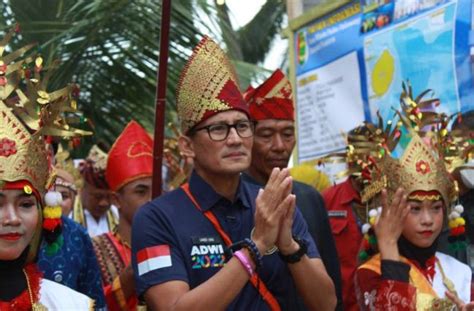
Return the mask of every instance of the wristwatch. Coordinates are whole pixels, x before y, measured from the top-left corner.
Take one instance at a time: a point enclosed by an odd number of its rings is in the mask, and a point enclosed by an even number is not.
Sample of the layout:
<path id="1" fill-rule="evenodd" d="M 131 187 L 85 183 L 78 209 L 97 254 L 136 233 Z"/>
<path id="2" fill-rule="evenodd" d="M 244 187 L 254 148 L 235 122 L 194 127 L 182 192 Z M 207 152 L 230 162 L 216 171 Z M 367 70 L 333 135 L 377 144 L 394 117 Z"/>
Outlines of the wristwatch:
<path id="1" fill-rule="evenodd" d="M 287 255 L 284 255 L 279 252 L 279 255 L 282 260 L 287 263 L 296 263 L 300 261 L 303 256 L 307 253 L 308 247 L 308 246 L 305 240 L 298 238 L 300 237 L 293 236 L 293 239 L 298 243 L 299 247 L 299 248 L 295 253 Z"/>

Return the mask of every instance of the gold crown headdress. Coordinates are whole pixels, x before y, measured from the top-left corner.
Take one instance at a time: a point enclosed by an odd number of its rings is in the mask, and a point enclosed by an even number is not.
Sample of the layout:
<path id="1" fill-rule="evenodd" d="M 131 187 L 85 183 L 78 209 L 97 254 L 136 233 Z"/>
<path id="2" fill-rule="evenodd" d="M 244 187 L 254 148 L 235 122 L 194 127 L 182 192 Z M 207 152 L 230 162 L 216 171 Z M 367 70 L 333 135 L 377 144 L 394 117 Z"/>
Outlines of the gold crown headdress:
<path id="1" fill-rule="evenodd" d="M 423 97 L 432 90 L 426 90 L 413 99 L 411 85 L 403 83 L 403 90 L 400 97 L 401 110 L 396 112 L 399 118 L 395 128 L 389 121 L 383 131 L 383 121 L 380 115 L 377 133 L 389 133 L 378 136 L 382 139 L 381 149 L 376 147 L 371 149 L 379 152 L 378 158 L 374 158 L 373 165 L 369 170 L 364 181 L 365 187 L 361 195 L 362 201 L 367 202 L 377 195 L 386 186 L 390 198 L 397 188 L 402 187 L 409 194 L 419 191 L 438 191 L 447 207 L 456 199 L 455 185 L 447 170 L 447 164 L 445 155 L 442 151 L 443 138 L 447 135 L 445 125 L 445 115 L 430 111 L 423 111 L 431 106 L 439 104 L 439 100 L 435 97 L 424 101 Z M 401 158 L 393 157 L 394 151 L 399 148 L 404 149 Z"/>
<path id="2" fill-rule="evenodd" d="M 177 106 L 178 114 L 181 124 L 181 130 L 185 134 L 192 128 L 199 123 L 219 112 L 235 109 L 243 111 L 248 115 L 248 107 L 242 96 L 234 69 L 224 51 L 209 37 L 205 36 L 194 49 L 192 54 L 181 74 L 177 89 Z"/>
<path id="3" fill-rule="evenodd" d="M 59 90 L 48 92 L 47 87 L 53 68 L 42 69 L 43 61 L 41 56 L 31 56 L 19 59 L 35 45 L 31 44 L 5 55 L 6 47 L 14 32 L 12 29 L 0 42 L 0 181 L 6 182 L 10 181 L 25 180 L 29 181 L 38 192 L 42 193 L 51 185 L 53 180 L 50 169 L 47 150 L 44 135 L 67 137 L 86 135 L 91 133 L 69 127 L 63 112 L 73 112 L 76 108 L 76 102 L 72 95 L 73 86 L 69 85 Z"/>
<path id="4" fill-rule="evenodd" d="M 79 171 L 75 166 L 73 160 L 70 155 L 70 152 L 62 147 L 62 145 L 60 144 L 56 153 L 55 158 L 55 169 L 61 169 L 65 171 L 71 175 L 74 181 L 70 186 L 68 182 L 63 181 L 63 183 L 60 182 L 59 184 L 70 188 L 75 191 L 82 188 L 83 184 L 82 176 Z M 56 180 L 56 185 L 58 185 L 58 180 Z"/>
<path id="5" fill-rule="evenodd" d="M 370 224 L 374 223 L 378 213 L 378 196 L 382 189 L 386 188 L 390 199 L 399 187 L 404 188 L 411 198 L 418 199 L 442 199 L 450 211 L 449 215 L 452 240 L 458 242 L 458 246 L 464 242 L 462 237 L 464 221 L 460 216 L 464 209 L 459 205 L 451 209 L 458 195 L 457 187 L 449 172 L 464 161 L 468 154 L 472 153 L 473 147 L 468 135 L 463 135 L 458 131 L 448 131 L 447 127 L 451 119 L 444 114 L 434 112 L 434 106 L 439 105 L 439 99 L 435 98 L 423 99 L 431 90 L 424 91 L 415 98 L 409 82 L 402 85 L 403 89 L 400 98 L 400 110 L 395 110 L 395 121 L 389 120 L 385 123 L 379 113 L 377 124 L 367 123 L 350 133 L 347 137 L 348 146 L 345 152 L 331 154 L 321 159 L 315 160 L 320 163 L 329 162 L 345 162 L 349 163 L 349 169 L 341 174 L 354 176 L 363 188 L 361 192 L 361 202 L 366 204 L 366 212 L 361 212 L 368 223 L 363 226 L 362 230 L 365 236 L 364 250 L 360 255 L 362 260 L 366 258 L 371 245 L 376 244 L 375 238 L 370 236 Z M 369 211 L 369 204 L 373 209 Z"/>
<path id="6" fill-rule="evenodd" d="M 27 182 L 23 189 L 28 194 L 33 192 L 29 184 L 33 187 L 36 195 L 44 196 L 45 191 L 54 183 L 54 172 L 52 168 L 52 154 L 48 150 L 49 146 L 44 136 L 72 137 L 86 135 L 91 133 L 69 127 L 66 121 L 65 112 L 73 112 L 76 108 L 76 102 L 72 96 L 73 86 L 67 86 L 57 91 L 48 91 L 47 87 L 54 66 L 44 69 L 42 56 L 34 55 L 22 58 L 35 45 L 31 44 L 5 55 L 7 45 L 16 30 L 11 30 L 0 42 L 0 186 L 4 187 L 5 183 Z M 34 260 L 39 246 L 42 228 L 45 229 L 45 238 L 48 243 L 47 252 L 55 252 L 62 246 L 61 229 L 61 219 L 60 194 L 56 192 L 49 192 L 43 197 L 37 199 L 41 201 L 38 206 L 42 206 L 44 201 L 45 205 L 43 212 L 38 214 L 38 223 L 35 234 L 30 244 L 27 262 Z"/>
<path id="7" fill-rule="evenodd" d="M 450 238 L 453 248 L 462 248 L 464 241 L 464 221 L 460 216 L 463 210 L 459 205 L 452 209 L 452 205 L 457 198 L 458 193 L 456 184 L 447 170 L 454 164 L 453 157 L 462 157 L 470 147 L 465 145 L 461 138 L 456 138 L 454 133 L 450 133 L 447 129 L 448 119 L 445 114 L 440 114 L 428 109 L 440 102 L 436 98 L 421 100 L 430 90 L 424 91 L 413 100 L 411 85 L 403 83 L 403 91 L 400 98 L 401 110 L 395 112 L 399 119 L 395 126 L 389 121 L 384 129 L 382 119 L 379 115 L 379 124 L 375 131 L 377 144 L 367 140 L 364 148 L 353 147 L 352 153 L 360 155 L 362 166 L 367 170 L 362 172 L 361 176 L 364 186 L 361 196 L 362 202 L 377 208 L 378 195 L 382 189 L 386 188 L 390 199 L 399 187 L 403 188 L 412 199 L 428 199 L 433 200 L 442 199 L 447 207 L 449 212 L 451 234 Z M 363 229 L 367 241 L 364 245 L 374 244 L 374 240 L 370 236 L 370 224 L 364 224 Z M 378 214 L 378 210 L 374 209 L 368 212 L 369 222 L 372 226 Z M 398 159 L 394 155 L 398 150 L 403 154 Z M 361 259 L 367 256 L 368 247 L 362 253 Z"/>
<path id="8" fill-rule="evenodd" d="M 367 202 L 377 195 L 383 188 L 389 187 L 389 197 L 392 194 L 390 190 L 402 187 L 409 193 L 416 190 L 434 190 L 439 191 L 448 206 L 454 198 L 452 189 L 454 185 L 446 171 L 447 159 L 445 155 L 446 137 L 451 137 L 445 128 L 446 116 L 426 109 L 439 103 L 438 98 L 423 99 L 431 90 L 424 91 L 413 100 L 411 85 L 403 83 L 403 89 L 400 99 L 401 111 L 396 111 L 394 117 L 398 117 L 397 123 L 389 120 L 385 123 L 381 116 L 377 113 L 377 124 L 366 123 L 351 132 L 346 139 L 348 145 L 345 152 L 331 154 L 321 159 L 315 160 L 320 163 L 329 162 L 348 162 L 349 169 L 341 174 L 355 176 L 364 187 L 360 197 L 363 203 Z M 403 155 L 397 159 L 394 155 L 402 149 Z"/>

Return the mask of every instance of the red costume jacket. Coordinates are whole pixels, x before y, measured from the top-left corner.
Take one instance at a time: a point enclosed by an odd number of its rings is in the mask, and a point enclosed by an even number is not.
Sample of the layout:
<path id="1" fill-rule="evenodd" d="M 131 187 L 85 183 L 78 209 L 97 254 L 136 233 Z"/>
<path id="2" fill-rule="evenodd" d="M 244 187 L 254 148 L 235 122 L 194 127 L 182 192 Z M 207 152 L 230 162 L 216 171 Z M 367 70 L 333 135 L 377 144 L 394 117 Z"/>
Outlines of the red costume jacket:
<path id="1" fill-rule="evenodd" d="M 363 237 L 352 208 L 352 202 L 360 202 L 360 197 L 358 193 L 352 186 L 350 179 L 348 179 L 342 183 L 333 186 L 327 189 L 322 193 L 328 213 L 329 219 L 337 250 L 341 271 L 344 310 L 359 310 L 357 304 L 354 285 L 354 277 L 357 266 L 357 258 L 361 242 Z"/>

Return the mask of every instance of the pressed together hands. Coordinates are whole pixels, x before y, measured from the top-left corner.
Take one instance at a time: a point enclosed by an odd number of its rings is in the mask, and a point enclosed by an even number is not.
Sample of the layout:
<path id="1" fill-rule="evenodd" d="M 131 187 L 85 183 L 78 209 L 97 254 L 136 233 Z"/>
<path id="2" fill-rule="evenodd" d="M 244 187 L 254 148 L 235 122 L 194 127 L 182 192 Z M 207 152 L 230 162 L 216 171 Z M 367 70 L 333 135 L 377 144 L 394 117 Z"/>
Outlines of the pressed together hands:
<path id="1" fill-rule="evenodd" d="M 294 253 L 299 249 L 299 245 L 293 238 L 292 231 L 293 219 L 296 206 L 295 202 L 296 198 L 292 191 L 292 178 L 289 173 L 289 169 L 285 169 L 274 168 L 264 189 L 260 189 L 256 199 L 255 226 L 252 238 L 262 255 L 268 250 L 276 246 L 283 255 Z"/>

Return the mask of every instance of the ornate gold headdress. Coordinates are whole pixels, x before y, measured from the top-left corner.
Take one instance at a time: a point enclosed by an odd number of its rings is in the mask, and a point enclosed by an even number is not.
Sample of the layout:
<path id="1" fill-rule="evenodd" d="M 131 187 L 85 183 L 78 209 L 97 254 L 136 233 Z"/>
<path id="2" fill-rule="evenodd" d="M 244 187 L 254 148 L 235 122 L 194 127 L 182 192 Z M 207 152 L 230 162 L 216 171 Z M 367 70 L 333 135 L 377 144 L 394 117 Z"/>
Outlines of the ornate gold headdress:
<path id="1" fill-rule="evenodd" d="M 178 115 L 180 119 L 182 132 L 186 134 L 189 130 L 199 123 L 219 112 L 235 109 L 240 110 L 248 114 L 248 107 L 242 96 L 234 69 L 223 50 L 211 39 L 206 35 L 194 49 L 192 54 L 181 74 L 177 90 L 177 105 Z"/>
<path id="2" fill-rule="evenodd" d="M 418 191 L 438 191 L 446 205 L 450 206 L 457 198 L 457 188 L 448 171 L 458 163 L 462 163 L 461 158 L 465 156 L 467 151 L 471 148 L 468 141 L 447 130 L 449 119 L 445 114 L 433 112 L 432 105 L 439 105 L 439 99 L 435 98 L 424 100 L 421 99 L 432 90 L 426 90 L 413 99 L 410 83 L 404 84 L 400 99 L 401 111 L 396 111 L 399 121 L 394 128 L 390 121 L 383 131 L 383 120 L 379 116 L 379 125 L 377 131 L 381 144 L 369 147 L 369 150 L 379 153 L 377 157 L 372 159 L 372 163 L 367 163 L 368 172 L 363 175 L 365 188 L 362 194 L 362 202 L 368 201 L 381 191 L 383 183 L 387 188 L 390 197 L 398 187 L 403 187 L 408 194 Z M 392 155 L 397 151 L 403 154 L 397 159 Z"/>
<path id="3" fill-rule="evenodd" d="M 86 135 L 91 133 L 69 127 L 66 121 L 65 112 L 73 112 L 76 108 L 76 102 L 72 95 L 74 86 L 70 85 L 55 91 L 48 91 L 47 85 L 53 71 L 54 65 L 43 70 L 43 58 L 38 55 L 23 56 L 35 45 L 31 44 L 5 55 L 7 45 L 16 30 L 12 29 L 0 42 L 0 187 L 19 187 L 23 185 L 23 190 L 30 195 L 33 191 L 38 196 L 42 196 L 54 181 L 54 171 L 52 167 L 52 153 L 48 151 L 47 136 L 69 137 Z M 30 244 L 27 262 L 34 260 L 41 240 L 41 229 L 45 230 L 45 238 L 48 243 L 47 251 L 56 251 L 62 244 L 60 194 L 56 192 L 49 192 L 43 197 L 37 199 L 41 201 L 40 207 L 44 201 L 45 205 L 43 212 L 38 214 L 38 223 L 35 234 Z"/>
<path id="4" fill-rule="evenodd" d="M 384 129 L 382 119 L 379 115 L 379 124 L 375 131 L 377 144 L 367 140 L 364 148 L 359 149 L 355 145 L 351 151 L 361 156 L 359 160 L 363 169 L 361 175 L 364 186 L 361 196 L 362 202 L 375 208 L 380 204 L 377 199 L 380 192 L 383 188 L 387 188 L 388 196 L 392 197 L 399 187 L 403 188 L 408 193 L 409 198 L 422 200 L 427 199 L 433 200 L 442 199 L 448 209 L 450 233 L 449 240 L 453 249 L 463 248 L 465 244 L 464 229 L 464 219 L 460 216 L 464 209 L 459 205 L 453 207 L 458 195 L 458 189 L 454 179 L 449 175 L 449 170 L 464 162 L 463 159 L 472 148 L 472 142 L 454 132 L 449 132 L 447 128 L 450 119 L 444 114 L 434 112 L 432 106 L 440 104 L 437 98 L 422 100 L 431 90 L 424 91 L 413 100 L 412 90 L 409 83 L 403 83 L 403 91 L 400 98 L 401 110 L 395 112 L 399 119 L 395 126 L 389 121 Z M 370 246 L 376 243 L 371 234 L 370 225 L 373 225 L 378 213 L 377 209 L 372 209 L 368 214 L 370 224 L 366 224 L 362 227 L 366 242 L 364 251 L 359 255 L 361 259 L 365 259 L 371 250 Z M 395 157 L 395 153 L 401 153 L 401 157 Z"/>
<path id="5" fill-rule="evenodd" d="M 70 152 L 62 147 L 62 145 L 60 144 L 56 153 L 55 158 L 56 163 L 55 164 L 55 168 L 64 170 L 72 176 L 74 181 L 71 189 L 77 191 L 77 189 L 81 189 L 83 185 L 82 177 L 79 171 L 75 166 L 73 160 L 70 155 Z M 61 184 L 64 186 L 69 187 L 69 185 Z M 58 183 L 56 180 L 56 186 Z"/>
<path id="6" fill-rule="evenodd" d="M 464 221 L 460 216 L 463 209 L 459 205 L 452 209 L 452 204 L 456 201 L 458 194 L 457 186 L 449 172 L 462 163 L 466 157 L 473 149 L 469 136 L 457 131 L 448 131 L 447 127 L 451 119 L 444 114 L 434 112 L 434 106 L 439 105 L 439 98 L 423 99 L 432 90 L 427 90 L 414 98 L 411 87 L 409 83 L 403 83 L 403 90 L 400 97 L 400 110 L 395 111 L 395 122 L 389 120 L 385 123 L 379 113 L 377 124 L 367 123 L 352 132 L 347 138 L 348 144 L 346 152 L 333 154 L 317 161 L 322 162 L 339 162 L 346 161 L 349 165 L 349 169 L 342 174 L 354 176 L 363 187 L 361 194 L 361 201 L 366 204 L 365 217 L 368 223 L 363 226 L 362 230 L 365 236 L 364 250 L 359 257 L 364 260 L 370 253 L 370 245 L 376 245 L 376 240 L 371 234 L 371 228 L 377 216 L 379 203 L 378 194 L 386 187 L 390 199 L 399 187 L 403 188 L 412 199 L 442 199 L 449 210 L 449 215 L 452 241 L 458 243 L 456 247 L 462 247 L 463 241 L 463 230 Z"/>
<path id="7" fill-rule="evenodd" d="M 38 192 L 43 193 L 52 183 L 53 179 L 51 175 L 47 149 L 44 137 L 46 135 L 65 137 L 80 136 L 92 133 L 69 127 L 66 123 L 64 112 L 73 112 L 76 108 L 76 102 L 72 95 L 73 86 L 69 85 L 59 90 L 48 92 L 47 86 L 53 67 L 43 70 L 41 56 L 31 56 L 19 59 L 35 45 L 31 44 L 5 55 L 6 46 L 14 33 L 12 29 L 0 42 L 0 181 L 6 182 L 11 181 L 28 180 Z"/>
<path id="8" fill-rule="evenodd" d="M 435 191 L 439 192 L 444 202 L 448 206 L 456 199 L 457 195 L 453 181 L 446 168 L 443 158 L 417 134 L 415 134 L 411 139 L 401 158 L 396 160 L 389 154 L 378 161 L 370 175 L 371 179 L 367 184 L 361 196 L 363 202 L 366 202 L 374 197 L 385 187 L 391 197 L 399 187 L 404 188 L 407 193 L 411 195 L 419 191 L 430 192 Z"/>

